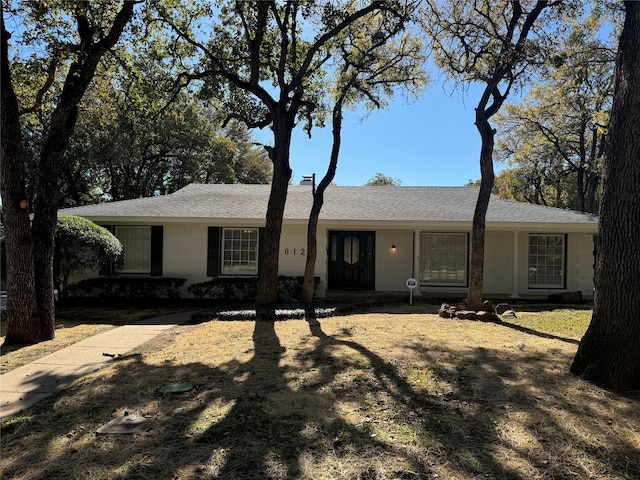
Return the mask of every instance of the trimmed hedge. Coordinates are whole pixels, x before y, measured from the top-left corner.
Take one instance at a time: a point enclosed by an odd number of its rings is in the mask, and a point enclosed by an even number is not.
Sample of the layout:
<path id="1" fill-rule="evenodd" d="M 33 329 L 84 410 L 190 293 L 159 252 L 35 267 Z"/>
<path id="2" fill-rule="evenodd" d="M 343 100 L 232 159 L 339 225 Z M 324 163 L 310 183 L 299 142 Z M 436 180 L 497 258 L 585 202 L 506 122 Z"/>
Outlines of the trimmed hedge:
<path id="1" fill-rule="evenodd" d="M 75 284 L 69 285 L 67 289 L 67 296 L 72 297 L 133 298 L 180 298 L 182 288 L 186 282 L 185 278 L 155 277 L 103 277 L 83 280 Z"/>
<path id="2" fill-rule="evenodd" d="M 230 277 L 228 278 L 218 278 L 203 282 L 192 284 L 187 287 L 187 291 L 197 298 L 207 298 L 219 300 L 234 300 L 255 299 L 257 291 L 258 278 L 254 277 Z M 303 277 L 278 276 L 278 292 L 281 300 L 296 300 L 300 299 L 302 292 Z M 320 283 L 320 277 L 314 277 L 314 291 Z"/>
<path id="3" fill-rule="evenodd" d="M 180 298 L 182 289 L 187 280 L 182 278 L 156 277 L 137 277 L 111 276 L 83 280 L 75 284 L 69 285 L 67 289 L 67 296 L 73 298 L 93 297 L 106 298 Z M 185 289 L 197 299 L 234 300 L 256 299 L 258 278 L 254 277 L 229 277 L 227 278 L 218 278 L 204 282 L 191 284 Z M 278 276 L 278 292 L 281 300 L 299 300 L 302 293 L 303 276 Z M 320 284 L 320 277 L 314 277 L 314 290 Z"/>
<path id="4" fill-rule="evenodd" d="M 302 294 L 304 278 L 303 276 L 278 276 L 278 291 L 280 299 L 287 300 L 298 300 L 301 298 Z M 314 292 L 315 292 L 320 282 L 320 277 L 314 277 Z"/>

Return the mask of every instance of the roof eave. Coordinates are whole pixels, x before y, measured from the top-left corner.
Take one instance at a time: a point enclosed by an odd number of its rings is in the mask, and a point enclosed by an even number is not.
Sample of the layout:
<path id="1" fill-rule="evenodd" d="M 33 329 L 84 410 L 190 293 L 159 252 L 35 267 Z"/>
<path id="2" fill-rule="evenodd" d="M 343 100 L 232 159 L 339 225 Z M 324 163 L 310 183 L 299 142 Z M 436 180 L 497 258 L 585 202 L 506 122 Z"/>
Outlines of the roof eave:
<path id="1" fill-rule="evenodd" d="M 189 223 L 198 223 L 212 225 L 224 223 L 225 225 L 260 226 L 264 226 L 265 222 L 265 218 L 223 218 L 201 217 L 184 217 L 162 216 L 120 216 L 80 215 L 96 223 L 103 224 L 136 224 L 140 225 L 155 224 L 180 223 L 180 224 Z"/>

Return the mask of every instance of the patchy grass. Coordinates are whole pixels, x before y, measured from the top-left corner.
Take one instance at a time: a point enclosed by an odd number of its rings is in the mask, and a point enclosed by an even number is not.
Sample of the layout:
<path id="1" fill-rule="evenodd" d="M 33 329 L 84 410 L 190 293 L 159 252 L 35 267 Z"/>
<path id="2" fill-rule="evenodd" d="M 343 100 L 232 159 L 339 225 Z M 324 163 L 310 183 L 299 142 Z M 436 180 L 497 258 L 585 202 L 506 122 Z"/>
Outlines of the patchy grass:
<path id="1" fill-rule="evenodd" d="M 563 308 L 555 309 L 547 309 L 536 311 L 528 309 L 515 313 L 518 316 L 508 318 L 508 323 L 531 329 L 538 332 L 559 335 L 563 335 L 573 339 L 580 340 L 587 328 L 590 322 L 592 314 L 592 309 L 567 309 Z"/>
<path id="2" fill-rule="evenodd" d="M 102 479 L 317 479 L 630 479 L 640 477 L 640 400 L 601 390 L 566 373 L 577 347 L 578 323 L 588 321 L 590 311 L 558 314 L 565 320 L 554 320 L 555 312 L 521 311 L 507 323 L 486 323 L 438 318 L 430 305 L 373 307 L 368 311 L 330 318 L 268 322 L 214 320 L 176 328 L 78 381 L 68 389 L 3 422 L 1 469 L 6 478 L 27 480 L 47 478 Z M 128 435 L 95 435 L 97 427 L 128 412 L 148 418 L 138 432 Z M 156 390 L 166 383 L 194 383 L 195 389 L 185 394 L 161 395 Z"/>

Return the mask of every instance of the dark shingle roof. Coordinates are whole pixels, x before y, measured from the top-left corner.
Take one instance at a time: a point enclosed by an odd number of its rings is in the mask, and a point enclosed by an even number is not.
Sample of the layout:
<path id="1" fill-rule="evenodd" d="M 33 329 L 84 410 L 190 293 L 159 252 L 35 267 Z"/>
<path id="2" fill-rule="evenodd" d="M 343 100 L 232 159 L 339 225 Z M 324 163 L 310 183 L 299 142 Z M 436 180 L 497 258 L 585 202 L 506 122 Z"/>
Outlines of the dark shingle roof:
<path id="1" fill-rule="evenodd" d="M 325 193 L 325 200 L 320 219 L 328 221 L 427 223 L 434 222 L 457 223 L 471 223 L 475 207 L 479 187 L 356 187 L 330 186 Z M 85 216 L 96 221 L 128 217 L 139 219 L 182 219 L 186 220 L 211 219 L 240 219 L 264 221 L 271 185 L 221 184 L 192 184 L 170 195 L 129 200 L 65 209 L 59 213 Z M 524 203 L 502 200 L 492 195 L 486 219 L 487 223 L 569 224 L 596 225 L 598 220 L 596 215 Z M 312 200 L 310 186 L 291 185 L 289 189 L 284 221 L 307 220 Z"/>

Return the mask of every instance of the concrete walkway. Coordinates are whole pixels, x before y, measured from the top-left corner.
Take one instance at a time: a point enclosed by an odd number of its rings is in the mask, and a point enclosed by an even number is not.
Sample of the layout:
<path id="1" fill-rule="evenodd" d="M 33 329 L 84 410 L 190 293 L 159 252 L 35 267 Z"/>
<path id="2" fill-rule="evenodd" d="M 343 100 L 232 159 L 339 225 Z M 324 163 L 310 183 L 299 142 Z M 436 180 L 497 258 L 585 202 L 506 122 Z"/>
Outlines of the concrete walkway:
<path id="1" fill-rule="evenodd" d="M 183 312 L 148 319 L 113 329 L 78 342 L 0 376 L 0 420 L 32 405 L 56 391 L 67 386 L 77 379 L 100 368 L 115 357 L 110 356 L 122 355 L 171 328 L 189 321 L 193 312 Z"/>

